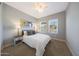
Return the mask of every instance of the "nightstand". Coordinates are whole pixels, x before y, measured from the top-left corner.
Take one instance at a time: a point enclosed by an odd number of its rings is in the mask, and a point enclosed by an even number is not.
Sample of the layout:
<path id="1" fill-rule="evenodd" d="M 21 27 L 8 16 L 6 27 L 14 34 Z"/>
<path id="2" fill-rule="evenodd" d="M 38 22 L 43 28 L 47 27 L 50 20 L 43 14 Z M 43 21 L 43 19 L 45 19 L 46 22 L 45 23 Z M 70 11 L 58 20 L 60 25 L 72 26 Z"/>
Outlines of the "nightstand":
<path id="1" fill-rule="evenodd" d="M 16 44 L 18 44 L 20 42 L 22 42 L 22 38 L 23 40 L 22 36 L 16 36 L 13 41 L 13 45 L 15 48 Z"/>

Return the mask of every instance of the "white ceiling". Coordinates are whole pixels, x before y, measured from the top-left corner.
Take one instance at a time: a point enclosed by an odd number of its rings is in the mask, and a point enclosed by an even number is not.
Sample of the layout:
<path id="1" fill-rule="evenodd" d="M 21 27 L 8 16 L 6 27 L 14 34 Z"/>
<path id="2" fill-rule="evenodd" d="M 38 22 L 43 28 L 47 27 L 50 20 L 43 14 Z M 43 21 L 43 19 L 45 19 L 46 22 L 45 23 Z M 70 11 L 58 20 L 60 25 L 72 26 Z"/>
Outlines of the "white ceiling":
<path id="1" fill-rule="evenodd" d="M 40 14 L 37 10 L 36 11 L 33 7 L 34 2 L 7 2 L 5 3 L 21 11 L 34 17 L 39 18 L 43 17 L 57 13 L 63 11 L 67 8 L 68 4 L 68 2 L 43 2 L 47 4 L 47 8 L 42 12 Z"/>

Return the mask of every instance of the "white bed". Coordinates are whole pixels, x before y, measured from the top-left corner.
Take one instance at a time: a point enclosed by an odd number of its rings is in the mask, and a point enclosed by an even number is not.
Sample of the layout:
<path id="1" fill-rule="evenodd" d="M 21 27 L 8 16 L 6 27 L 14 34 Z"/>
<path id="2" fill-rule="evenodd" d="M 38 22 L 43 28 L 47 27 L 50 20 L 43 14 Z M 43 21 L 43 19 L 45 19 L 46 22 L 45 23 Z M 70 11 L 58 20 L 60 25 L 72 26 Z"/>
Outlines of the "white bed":
<path id="1" fill-rule="evenodd" d="M 37 34 L 29 36 L 25 35 L 23 37 L 23 42 L 30 46 L 31 47 L 36 49 L 36 56 L 42 56 L 44 54 L 45 48 L 48 43 L 51 39 L 51 37 L 47 35 L 38 33 Z"/>

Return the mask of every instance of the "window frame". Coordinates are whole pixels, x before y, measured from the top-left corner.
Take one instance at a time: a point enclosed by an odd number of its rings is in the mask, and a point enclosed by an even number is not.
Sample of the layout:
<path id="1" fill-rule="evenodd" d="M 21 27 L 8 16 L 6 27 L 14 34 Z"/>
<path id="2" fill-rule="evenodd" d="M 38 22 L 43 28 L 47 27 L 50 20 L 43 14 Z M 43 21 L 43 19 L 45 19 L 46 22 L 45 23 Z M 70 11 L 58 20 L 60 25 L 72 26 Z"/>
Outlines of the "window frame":
<path id="1" fill-rule="evenodd" d="M 58 18 L 50 19 L 50 20 L 48 20 L 48 32 L 54 33 L 53 34 L 58 34 Z M 50 31 L 50 25 L 49 22 L 57 22 L 56 24 L 54 24 L 54 25 L 56 25 L 57 29 L 56 29 L 56 32 L 52 32 Z M 52 25 L 53 25 L 53 24 Z"/>

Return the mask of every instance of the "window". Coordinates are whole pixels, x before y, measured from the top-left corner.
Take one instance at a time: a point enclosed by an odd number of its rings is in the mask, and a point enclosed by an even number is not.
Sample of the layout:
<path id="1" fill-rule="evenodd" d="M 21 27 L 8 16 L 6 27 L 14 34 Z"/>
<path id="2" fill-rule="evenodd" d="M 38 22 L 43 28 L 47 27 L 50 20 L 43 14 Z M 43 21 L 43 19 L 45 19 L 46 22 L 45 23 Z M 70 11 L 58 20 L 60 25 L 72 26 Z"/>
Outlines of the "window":
<path id="1" fill-rule="evenodd" d="M 58 34 L 58 19 L 52 19 L 48 21 L 48 25 L 49 29 L 48 28 L 49 32 L 56 34 L 57 32 Z"/>
<path id="2" fill-rule="evenodd" d="M 41 30 L 39 31 L 43 32 L 47 32 L 47 23 L 45 22 L 41 22 L 40 27 L 41 25 Z"/>

